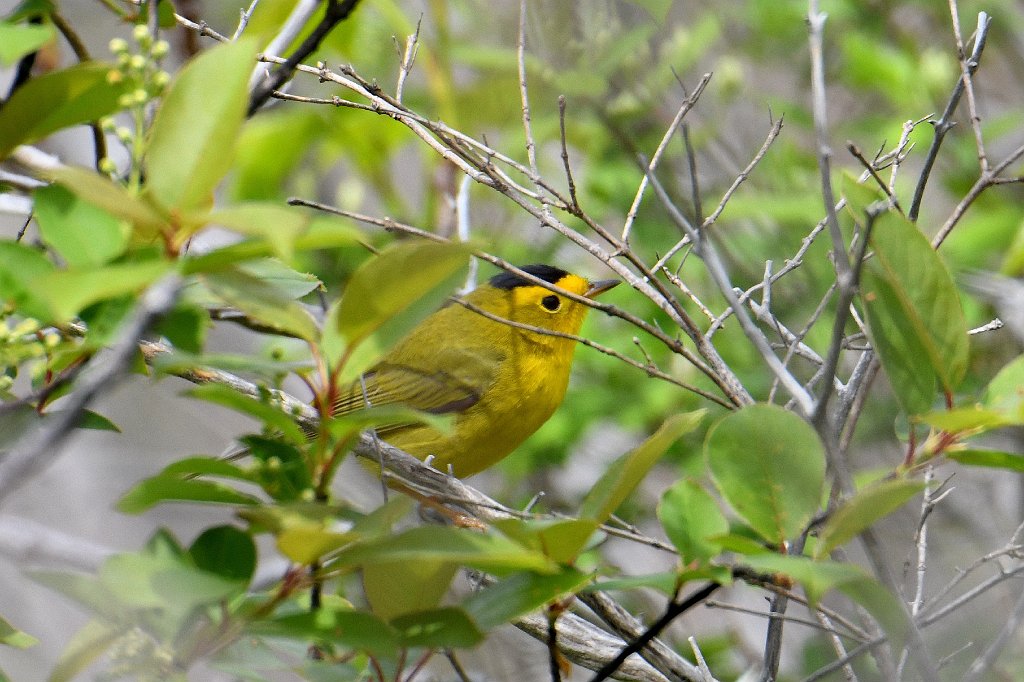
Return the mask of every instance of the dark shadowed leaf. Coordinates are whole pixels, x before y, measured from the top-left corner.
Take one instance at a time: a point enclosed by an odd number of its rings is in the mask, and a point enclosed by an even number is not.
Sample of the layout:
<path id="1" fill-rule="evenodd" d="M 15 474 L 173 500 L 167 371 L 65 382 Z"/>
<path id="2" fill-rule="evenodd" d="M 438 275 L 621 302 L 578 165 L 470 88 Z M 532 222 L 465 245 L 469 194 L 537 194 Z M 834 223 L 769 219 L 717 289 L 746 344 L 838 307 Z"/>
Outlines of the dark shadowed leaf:
<path id="1" fill-rule="evenodd" d="M 909 414 L 919 414 L 931 408 L 937 387 L 949 392 L 956 388 L 966 371 L 969 351 L 967 329 L 956 287 L 946 267 L 917 226 L 898 213 L 891 211 L 877 217 L 870 239 L 874 254 L 865 264 L 861 286 L 861 298 L 867 317 L 869 335 L 901 405 Z"/>

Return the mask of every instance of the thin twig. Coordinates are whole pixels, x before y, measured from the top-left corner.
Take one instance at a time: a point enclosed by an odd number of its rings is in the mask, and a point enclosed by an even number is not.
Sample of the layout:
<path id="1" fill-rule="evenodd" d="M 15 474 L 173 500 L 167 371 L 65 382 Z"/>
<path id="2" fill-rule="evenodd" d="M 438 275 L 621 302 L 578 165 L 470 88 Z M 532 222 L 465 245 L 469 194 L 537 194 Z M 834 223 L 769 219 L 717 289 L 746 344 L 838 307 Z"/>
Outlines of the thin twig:
<path id="1" fill-rule="evenodd" d="M 965 81 L 962 73 L 953 90 L 945 108 L 939 120 L 934 122 L 934 137 L 928 151 L 915 189 L 908 216 L 911 221 L 917 220 L 923 198 L 924 191 L 929 179 L 940 148 L 946 135 L 955 124 L 952 117 L 955 110 L 965 89 Z M 986 41 L 990 22 L 984 13 L 979 13 L 979 26 L 975 36 L 975 41 L 971 56 L 966 62 L 968 74 L 973 76 L 978 67 Z M 982 21 L 983 15 L 987 19 Z"/>
<path id="2" fill-rule="evenodd" d="M 628 212 L 620 238 L 623 243 L 628 243 L 631 231 L 643 197 L 647 187 L 649 177 L 654 173 L 671 139 L 683 119 L 696 103 L 711 78 L 711 74 L 709 73 L 703 76 L 695 88 L 693 93 L 688 96 L 681 105 L 646 166 L 645 174 L 642 178 L 632 204 Z"/>
<path id="3" fill-rule="evenodd" d="M 316 50 L 322 41 L 333 29 L 336 25 L 348 18 L 360 0 L 327 0 L 324 15 L 295 51 L 288 57 L 284 63 L 256 85 L 252 90 L 248 107 L 248 115 L 252 116 L 271 96 L 274 91 L 278 89 L 291 78 L 299 64 Z"/>
<path id="4" fill-rule="evenodd" d="M 797 401 L 799 410 L 808 417 L 813 413 L 814 403 L 812 398 L 772 351 L 770 343 L 754 322 L 734 291 L 723 263 L 714 245 L 710 234 L 705 234 L 702 240 L 697 231 L 681 213 L 655 177 L 649 176 L 651 185 L 670 218 L 677 226 L 687 231 L 714 282 L 733 310 L 745 334 L 772 372 L 780 381 L 789 394 Z"/>

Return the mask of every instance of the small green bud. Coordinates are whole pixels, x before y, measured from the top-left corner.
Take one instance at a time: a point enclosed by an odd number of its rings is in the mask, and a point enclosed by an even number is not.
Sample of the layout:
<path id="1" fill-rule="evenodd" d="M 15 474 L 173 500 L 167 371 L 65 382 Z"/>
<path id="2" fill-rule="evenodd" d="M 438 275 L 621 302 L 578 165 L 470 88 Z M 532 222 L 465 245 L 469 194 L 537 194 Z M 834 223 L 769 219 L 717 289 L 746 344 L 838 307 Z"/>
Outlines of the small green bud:
<path id="1" fill-rule="evenodd" d="M 112 175 L 116 173 L 117 169 L 116 164 L 109 157 L 105 157 L 99 161 L 99 170 L 103 173 L 108 175 Z"/>
<path id="2" fill-rule="evenodd" d="M 137 70 L 142 70 L 146 65 L 147 61 L 145 57 L 141 55 L 132 55 L 129 61 L 130 68 Z"/>
<path id="3" fill-rule="evenodd" d="M 132 55 L 126 52 L 118 54 L 117 62 L 118 66 L 123 69 L 127 69 L 128 66 L 132 58 Z"/>
<path id="4" fill-rule="evenodd" d="M 105 117 L 100 120 L 100 124 L 101 128 L 105 133 L 112 134 L 116 131 L 116 120 L 112 117 Z"/>
<path id="5" fill-rule="evenodd" d="M 151 83 L 156 90 L 162 90 L 170 83 L 170 73 L 163 71 L 158 71 L 152 76 Z"/>
<path id="6" fill-rule="evenodd" d="M 122 108 L 129 108 L 133 106 L 135 102 L 133 95 L 129 93 L 126 93 L 119 96 L 118 101 L 118 105 Z"/>
<path id="7" fill-rule="evenodd" d="M 44 335 L 44 344 L 46 348 L 51 349 L 56 347 L 60 342 L 60 336 L 56 333 L 51 333 Z"/>
<path id="8" fill-rule="evenodd" d="M 143 88 L 138 88 L 132 92 L 132 97 L 135 104 L 143 104 L 149 99 L 149 95 L 147 91 Z"/>
<path id="9" fill-rule="evenodd" d="M 33 318 L 26 318 L 18 323 L 10 332 L 12 336 L 20 337 L 32 334 L 39 330 L 39 322 Z"/>
<path id="10" fill-rule="evenodd" d="M 158 60 L 164 58 L 168 53 L 170 48 L 169 43 L 165 40 L 159 40 L 154 43 L 151 52 L 153 58 Z"/>
<path id="11" fill-rule="evenodd" d="M 128 42 L 121 38 L 114 38 L 108 44 L 110 51 L 115 54 L 119 54 L 127 52 L 128 48 Z"/>
<path id="12" fill-rule="evenodd" d="M 13 386 L 14 380 L 9 376 L 4 375 L 0 375 L 0 391 L 7 391 Z"/>
<path id="13" fill-rule="evenodd" d="M 131 142 L 133 138 L 133 134 L 131 130 L 127 127 L 122 126 L 117 128 L 115 133 L 118 140 L 122 143 L 127 145 Z"/>
<path id="14" fill-rule="evenodd" d="M 152 36 L 147 26 L 143 24 L 139 24 L 134 27 L 132 34 L 134 40 L 143 46 L 148 46 L 152 40 Z"/>
<path id="15" fill-rule="evenodd" d="M 119 83 L 123 80 L 123 74 L 119 71 L 115 69 L 111 69 L 106 75 L 106 80 L 108 84 L 115 85 Z"/>
<path id="16" fill-rule="evenodd" d="M 278 471 L 281 467 L 282 463 L 279 457 L 275 456 L 270 456 L 266 461 L 266 466 L 269 470 L 274 471 Z"/>
<path id="17" fill-rule="evenodd" d="M 305 488 L 300 494 L 301 499 L 306 502 L 311 502 L 315 501 L 316 497 L 315 491 L 311 488 Z"/>

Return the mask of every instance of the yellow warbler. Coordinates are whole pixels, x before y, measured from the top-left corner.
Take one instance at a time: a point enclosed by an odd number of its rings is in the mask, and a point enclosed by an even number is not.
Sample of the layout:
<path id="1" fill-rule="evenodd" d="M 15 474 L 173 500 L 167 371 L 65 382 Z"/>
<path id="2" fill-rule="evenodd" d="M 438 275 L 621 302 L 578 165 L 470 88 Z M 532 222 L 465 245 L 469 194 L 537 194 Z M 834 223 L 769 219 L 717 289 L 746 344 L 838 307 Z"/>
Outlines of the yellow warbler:
<path id="1" fill-rule="evenodd" d="M 504 458 L 553 415 L 565 396 L 576 340 L 543 332 L 577 335 L 589 308 L 585 305 L 533 283 L 514 273 L 501 273 L 462 298 L 467 304 L 496 318 L 534 328 L 517 327 L 492 318 L 454 301 L 427 317 L 356 382 L 341 392 L 333 407 L 334 415 L 345 414 L 369 406 L 402 405 L 429 413 L 454 415 L 453 427 L 447 434 L 422 424 L 385 425 L 377 429 L 382 439 L 421 459 L 432 457 L 432 466 L 460 477 L 472 475 Z M 617 280 L 590 281 L 549 265 L 528 265 L 521 270 L 579 296 L 594 297 L 618 284 Z"/>

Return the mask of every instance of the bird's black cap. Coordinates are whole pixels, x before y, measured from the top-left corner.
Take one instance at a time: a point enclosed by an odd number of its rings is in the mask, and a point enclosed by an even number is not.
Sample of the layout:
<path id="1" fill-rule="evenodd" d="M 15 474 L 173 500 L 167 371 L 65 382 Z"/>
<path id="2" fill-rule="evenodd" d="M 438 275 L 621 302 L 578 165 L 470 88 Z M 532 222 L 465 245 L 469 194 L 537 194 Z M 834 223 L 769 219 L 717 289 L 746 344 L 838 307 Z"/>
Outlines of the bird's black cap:
<path id="1" fill-rule="evenodd" d="M 541 264 L 532 264 L 520 267 L 520 269 L 547 282 L 555 284 L 569 273 L 553 266 Z M 496 275 L 489 280 L 490 285 L 496 288 L 510 290 L 517 287 L 535 285 L 514 272 L 503 272 Z"/>

